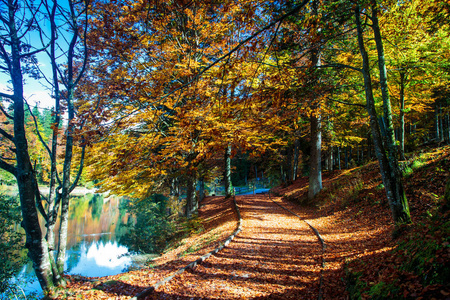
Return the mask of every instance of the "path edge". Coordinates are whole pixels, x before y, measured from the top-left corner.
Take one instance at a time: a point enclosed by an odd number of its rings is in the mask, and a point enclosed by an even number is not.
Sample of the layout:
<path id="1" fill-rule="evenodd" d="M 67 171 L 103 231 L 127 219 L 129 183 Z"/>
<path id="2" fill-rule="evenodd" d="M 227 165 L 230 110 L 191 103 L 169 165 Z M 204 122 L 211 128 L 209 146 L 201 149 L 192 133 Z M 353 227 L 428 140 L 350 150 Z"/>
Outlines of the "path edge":
<path id="1" fill-rule="evenodd" d="M 290 213 L 294 215 L 303 221 L 313 230 L 319 241 L 322 247 L 322 260 L 320 278 L 319 287 L 319 291 L 318 300 L 322 300 L 323 298 L 323 273 L 325 266 L 325 257 L 324 259 L 326 246 L 324 239 L 320 234 L 319 231 L 306 220 L 296 213 L 272 199 L 270 189 L 269 192 L 269 199 L 276 204 Z"/>
<path id="2" fill-rule="evenodd" d="M 181 274 L 185 271 L 189 269 L 194 269 L 197 265 L 201 263 L 207 259 L 211 256 L 217 253 L 227 246 L 236 236 L 240 232 L 242 231 L 242 220 L 239 208 L 237 204 L 235 196 L 233 194 L 233 202 L 236 213 L 238 217 L 238 223 L 236 228 L 234 232 L 218 247 L 206 254 L 182 268 L 177 271 L 171 275 L 166 277 L 162 280 L 153 285 L 139 293 L 135 296 L 129 299 L 134 300 L 142 299 L 156 291 L 157 288 L 163 285 L 173 279 L 177 275 Z"/>

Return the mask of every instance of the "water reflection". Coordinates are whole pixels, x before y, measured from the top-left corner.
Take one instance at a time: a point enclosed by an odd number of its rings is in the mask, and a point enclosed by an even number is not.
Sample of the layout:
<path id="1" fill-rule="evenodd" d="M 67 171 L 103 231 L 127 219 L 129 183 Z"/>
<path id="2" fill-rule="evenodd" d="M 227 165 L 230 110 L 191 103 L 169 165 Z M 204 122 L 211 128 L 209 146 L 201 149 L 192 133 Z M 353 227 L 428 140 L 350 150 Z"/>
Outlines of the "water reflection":
<path id="1" fill-rule="evenodd" d="M 78 251 L 70 251 L 67 258 L 66 269 L 68 274 L 95 277 L 114 275 L 118 274 L 126 270 L 132 263 L 131 257 L 128 255 L 128 248 L 117 243 L 117 241 L 109 241 L 105 243 L 101 242 L 94 242 L 90 243 L 82 242 Z"/>
<path id="2" fill-rule="evenodd" d="M 138 267 L 132 260 L 132 256 L 129 255 L 128 248 L 119 242 L 120 238 L 127 233 L 127 229 L 126 225 L 129 221 L 130 217 L 125 209 L 125 199 L 116 197 L 111 197 L 106 199 L 101 195 L 93 194 L 89 194 L 82 197 L 74 197 L 71 201 L 69 213 L 68 240 L 65 269 L 67 274 L 95 277 L 114 275 L 124 272 L 129 268 L 134 268 Z M 14 282 L 20 285 L 27 293 L 34 292 L 41 293 L 42 291 L 35 277 L 31 262 L 24 266 Z M 54 231 L 58 233 L 58 227 Z"/>

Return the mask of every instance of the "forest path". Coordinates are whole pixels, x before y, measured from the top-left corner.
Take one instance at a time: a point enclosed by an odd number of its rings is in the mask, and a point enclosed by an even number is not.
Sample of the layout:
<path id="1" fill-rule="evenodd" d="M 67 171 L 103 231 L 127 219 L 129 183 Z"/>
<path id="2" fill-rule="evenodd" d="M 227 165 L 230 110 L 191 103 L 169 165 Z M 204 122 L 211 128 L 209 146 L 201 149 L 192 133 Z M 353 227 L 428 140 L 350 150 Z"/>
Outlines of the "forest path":
<path id="1" fill-rule="evenodd" d="M 349 205 L 343 208 L 339 203 L 331 202 L 326 206 L 314 207 L 304 207 L 278 197 L 270 199 L 267 194 L 236 196 L 242 217 L 241 232 L 221 251 L 195 267 L 180 274 L 175 273 L 222 244 L 236 229 L 238 222 L 232 200 L 221 197 L 208 197 L 202 201 L 199 211 L 204 230 L 187 238 L 177 247 L 165 253 L 155 261 L 153 266 L 116 275 L 99 278 L 74 278 L 59 299 L 129 299 L 146 291 L 151 291 L 144 299 L 318 299 L 320 293 L 323 299 L 347 299 L 344 267 L 346 263 L 356 258 L 365 257 L 377 260 L 379 256 L 391 250 L 394 244 L 390 234 L 393 228 L 387 207 L 371 203 L 364 206 Z M 322 254 L 322 246 L 314 232 L 305 221 L 318 230 L 326 245 L 325 250 Z M 299 190 L 307 185 L 305 179 L 296 181 L 296 185 Z M 174 276 L 172 280 L 160 286 L 162 280 Z M 374 278 L 379 275 L 376 269 L 369 271 Z M 290 191 L 282 190 L 275 191 L 279 194 L 285 194 Z M 296 214 L 292 214 L 275 203 L 280 204 Z M 322 278 L 322 290 L 318 289 Z"/>
<path id="2" fill-rule="evenodd" d="M 317 299 L 319 292 L 322 252 L 322 246 L 311 228 L 302 220 L 276 204 L 265 194 L 256 195 L 236 196 L 236 200 L 240 209 L 242 217 L 242 231 L 237 236 L 227 247 L 198 266 L 194 269 L 177 276 L 169 282 L 161 287 L 152 295 L 152 299 L 292 299 Z"/>

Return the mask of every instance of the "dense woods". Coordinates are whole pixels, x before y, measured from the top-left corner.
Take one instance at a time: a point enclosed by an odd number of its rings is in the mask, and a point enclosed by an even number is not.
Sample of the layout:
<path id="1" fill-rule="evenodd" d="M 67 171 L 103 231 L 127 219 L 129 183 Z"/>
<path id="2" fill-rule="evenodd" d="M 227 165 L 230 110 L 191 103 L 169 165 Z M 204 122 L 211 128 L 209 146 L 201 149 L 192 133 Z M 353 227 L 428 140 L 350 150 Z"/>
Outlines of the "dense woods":
<path id="1" fill-rule="evenodd" d="M 446 1 L 390 0 L 216 1 L 165 1 L 114 0 L 66 1 L 1 0 L 0 5 L 0 70 L 7 89 L 0 92 L 0 180 L 2 184 L 17 183 L 28 254 L 43 290 L 47 291 L 63 282 L 70 195 L 77 185 L 93 181 L 101 192 L 125 196 L 136 202 L 129 208 L 141 216 L 152 236 L 160 245 L 164 243 L 151 227 L 157 223 L 168 240 L 174 227 L 167 218 L 195 219 L 200 202 L 209 190 L 209 196 L 215 193 L 211 186 L 224 186 L 225 197 L 231 197 L 234 187 L 267 180 L 273 185 L 287 186 L 301 176 L 308 176 L 307 204 L 314 204 L 322 189 L 322 172 L 351 168 L 377 160 L 393 223 L 399 226 L 412 223 L 403 176 L 409 154 L 424 146 L 450 144 L 450 35 L 450 6 Z M 27 102 L 23 89 L 32 78 L 40 80 L 49 90 L 54 102 L 51 107 L 35 107 Z M 58 214 L 60 221 L 57 246 L 53 234 Z M 43 215 L 45 224 L 41 228 L 37 214 Z M 42 193 L 39 186 L 49 186 L 49 193 Z"/>

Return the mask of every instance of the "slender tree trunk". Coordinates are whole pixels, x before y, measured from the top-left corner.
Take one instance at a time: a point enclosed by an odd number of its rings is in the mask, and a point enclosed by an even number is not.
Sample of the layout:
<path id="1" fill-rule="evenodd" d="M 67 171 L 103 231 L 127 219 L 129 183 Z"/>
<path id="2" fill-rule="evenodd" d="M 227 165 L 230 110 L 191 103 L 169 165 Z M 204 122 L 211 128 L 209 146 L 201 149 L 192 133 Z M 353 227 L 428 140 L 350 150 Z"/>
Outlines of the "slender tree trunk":
<path id="1" fill-rule="evenodd" d="M 63 183 L 61 197 L 61 213 L 60 222 L 59 239 L 57 259 L 57 265 L 58 271 L 62 274 L 64 271 L 64 266 L 66 255 L 69 212 L 70 197 L 71 169 L 72 160 L 73 152 L 73 125 L 72 121 L 74 117 L 73 111 L 73 107 L 69 109 L 69 119 L 67 132 L 66 137 L 66 147 L 65 158 L 63 168 Z M 73 106 L 70 100 L 69 102 L 69 106 Z"/>
<path id="2" fill-rule="evenodd" d="M 348 146 L 345 147 L 344 158 L 344 163 L 345 167 L 343 168 L 348 169 L 349 167 L 349 162 L 348 164 L 349 159 L 348 154 Z"/>
<path id="3" fill-rule="evenodd" d="M 293 151 L 292 147 L 289 146 L 286 151 L 287 151 L 286 159 L 285 164 L 286 173 L 287 181 L 289 184 L 292 183 L 292 178 L 293 170 L 292 172 L 293 166 Z M 258 177 L 257 175 L 256 177 Z"/>
<path id="4" fill-rule="evenodd" d="M 23 78 L 21 66 L 21 48 L 22 44 L 18 35 L 16 24 L 16 5 L 14 0 L 8 0 L 7 7 L 9 20 L 7 24 L 9 33 L 11 51 L 10 72 L 13 89 L 14 125 L 14 142 L 16 153 L 16 165 L 15 174 L 17 181 L 23 221 L 21 226 L 25 229 L 26 239 L 25 245 L 28 250 L 28 255 L 32 261 L 35 272 L 41 286 L 44 291 L 54 286 L 53 277 L 47 243 L 40 227 L 35 197 L 40 192 L 37 188 L 36 179 L 29 155 L 25 129 L 25 120 L 23 90 Z"/>
<path id="5" fill-rule="evenodd" d="M 76 178 L 71 182 L 72 163 L 74 143 L 75 117 L 74 97 L 75 88 L 84 72 L 87 61 L 87 48 L 84 49 L 85 53 L 83 59 L 83 65 L 79 68 L 74 66 L 74 61 L 76 57 L 76 47 L 79 36 L 78 30 L 74 30 L 73 34 L 70 41 L 67 53 L 67 78 L 65 82 L 67 93 L 67 110 L 68 116 L 66 133 L 65 154 L 62 175 L 61 212 L 58 251 L 56 261 L 56 265 L 61 275 L 64 271 L 64 263 L 66 259 L 68 220 L 69 212 L 70 194 L 77 185 L 83 170 L 85 146 L 82 146 L 80 162 Z M 75 16 L 76 14 L 73 2 L 69 1 L 70 20 L 72 28 L 77 28 L 78 24 Z M 77 69 L 78 73 L 76 76 L 74 70 Z M 57 64 L 54 60 L 53 64 Z"/>
<path id="6" fill-rule="evenodd" d="M 349 155 L 348 160 L 349 158 L 349 163 L 351 164 L 353 157 L 352 159 L 353 155 L 353 148 L 351 147 L 349 147 Z"/>
<path id="7" fill-rule="evenodd" d="M 228 198 L 232 196 L 232 191 L 231 172 L 231 144 L 228 144 L 225 150 L 225 155 L 224 159 L 225 163 L 224 173 L 225 191 L 225 197 Z"/>
<path id="8" fill-rule="evenodd" d="M 321 161 L 321 119 L 320 114 L 316 116 L 311 116 L 311 134 L 312 138 L 310 162 L 309 186 L 308 193 L 308 199 L 313 199 L 322 189 L 322 184 Z"/>
<path id="9" fill-rule="evenodd" d="M 199 202 L 203 200 L 205 197 L 205 183 L 203 175 L 199 180 L 199 191 L 198 196 L 199 194 L 198 198 Z"/>
<path id="10" fill-rule="evenodd" d="M 446 211 L 450 209 L 450 178 L 448 178 L 447 181 L 444 193 L 443 206 L 443 210 Z"/>
<path id="11" fill-rule="evenodd" d="M 439 141 L 442 142 L 444 141 L 444 124 L 443 126 L 444 120 L 442 110 L 442 104 L 440 101 L 439 106 L 439 121 L 440 133 L 440 137 Z"/>
<path id="12" fill-rule="evenodd" d="M 298 167 L 299 157 L 300 145 L 300 141 L 301 140 L 297 139 L 295 141 L 294 151 L 293 168 L 292 176 L 292 180 L 295 181 L 298 175 Z"/>
<path id="13" fill-rule="evenodd" d="M 332 172 L 334 168 L 334 164 L 333 151 L 334 151 L 333 147 L 330 147 L 329 152 L 329 171 Z"/>
<path id="14" fill-rule="evenodd" d="M 197 212 L 198 206 L 198 202 L 195 196 L 195 179 L 192 174 L 191 176 L 188 173 L 186 185 L 187 183 L 186 205 L 185 216 L 188 218 L 192 218 L 195 214 Z"/>
<path id="15" fill-rule="evenodd" d="M 447 143 L 450 144 L 450 113 L 447 113 L 446 120 L 447 118 Z"/>
<path id="16" fill-rule="evenodd" d="M 57 171 L 56 164 L 58 145 L 58 134 L 61 118 L 60 95 L 58 69 L 56 58 L 56 50 L 57 28 L 55 20 L 57 6 L 55 2 L 50 13 L 51 36 L 50 53 L 50 57 L 52 68 L 53 88 L 54 92 L 55 104 L 53 118 L 53 124 L 51 148 L 50 157 L 51 163 L 48 202 L 48 217 L 46 238 L 48 243 L 50 259 L 51 260 L 55 284 L 59 284 L 61 278 L 56 263 L 56 259 L 54 255 L 54 250 L 56 250 L 54 229 L 57 221 L 57 217 L 61 198 L 61 194 L 55 190 L 57 182 Z"/>
<path id="17" fill-rule="evenodd" d="M 363 164 L 364 162 L 364 144 L 361 144 L 361 155 L 360 164 Z"/>
<path id="18" fill-rule="evenodd" d="M 400 145 L 399 149 L 400 155 L 400 160 L 405 160 L 405 78 L 406 74 L 402 71 L 400 74 L 400 126 L 399 141 Z"/>
<path id="19" fill-rule="evenodd" d="M 392 205 L 395 211 L 393 214 L 394 219 L 396 223 L 401 222 L 410 223 L 411 221 L 408 203 L 402 182 L 402 174 L 398 162 L 398 156 L 396 143 L 393 128 L 393 124 L 390 100 L 387 79 L 387 72 L 383 45 L 380 28 L 379 29 L 377 5 L 376 0 L 373 0 L 372 11 L 373 28 L 378 57 L 378 62 L 380 74 L 380 83 L 383 101 L 383 109 L 386 121 L 387 143 L 388 156 L 387 161 L 389 166 L 390 180 L 392 183 Z"/>
<path id="20" fill-rule="evenodd" d="M 372 8 L 372 15 L 373 27 L 377 49 L 379 62 L 380 76 L 380 82 L 383 99 L 383 106 L 386 123 L 386 136 L 387 149 L 384 147 L 377 116 L 372 88 L 372 83 L 370 73 L 369 58 L 364 46 L 362 26 L 361 26 L 359 6 L 355 6 L 355 14 L 358 38 L 358 42 L 363 62 L 362 74 L 363 73 L 367 107 L 370 118 L 370 123 L 376 154 L 379 162 L 380 170 L 393 218 L 395 223 L 399 223 L 403 222 L 407 223 L 411 222 L 406 198 L 401 181 L 401 174 L 398 167 L 394 136 L 393 135 L 392 117 L 387 89 L 387 81 L 381 37 L 378 25 L 377 11 L 375 2 Z"/>
<path id="21" fill-rule="evenodd" d="M 341 148 L 339 145 L 337 148 L 337 157 L 338 165 L 338 169 L 341 170 Z"/>
<path id="22" fill-rule="evenodd" d="M 440 132 L 439 119 L 439 111 L 438 100 L 435 100 L 435 134 L 435 138 L 436 142 L 440 141 L 440 136 L 441 136 Z"/>
<path id="23" fill-rule="evenodd" d="M 322 138 L 321 118 L 320 105 L 315 103 L 314 107 L 313 112 L 310 117 L 311 129 L 311 146 L 310 167 L 309 182 L 308 195 L 308 199 L 311 200 L 322 190 L 321 154 Z M 319 45 L 318 47 L 317 43 L 315 48 L 311 54 L 311 61 L 312 65 L 316 67 L 321 66 L 321 63 Z M 318 1 L 314 0 L 312 4 L 313 8 L 313 14 L 318 16 Z M 313 82 L 319 82 L 319 79 L 316 74 L 313 74 L 314 77 Z M 316 102 L 316 99 L 313 99 L 313 102 Z"/>

